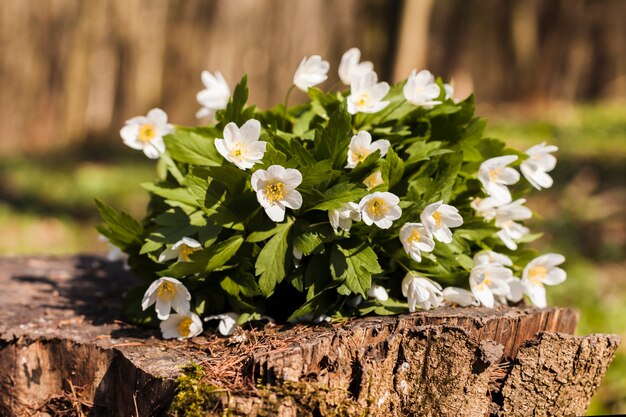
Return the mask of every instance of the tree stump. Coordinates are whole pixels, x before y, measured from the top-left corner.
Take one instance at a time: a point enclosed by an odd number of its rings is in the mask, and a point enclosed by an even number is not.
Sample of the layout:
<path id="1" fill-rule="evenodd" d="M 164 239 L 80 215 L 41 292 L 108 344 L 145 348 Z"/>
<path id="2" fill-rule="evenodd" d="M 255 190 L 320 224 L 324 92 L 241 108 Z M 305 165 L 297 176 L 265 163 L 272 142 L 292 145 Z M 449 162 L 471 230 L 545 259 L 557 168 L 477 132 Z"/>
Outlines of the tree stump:
<path id="1" fill-rule="evenodd" d="M 231 338 L 221 338 L 210 329 L 204 335 L 187 341 L 162 341 L 157 331 L 138 328 L 118 320 L 124 292 L 135 279 L 117 263 L 110 263 L 97 256 L 58 257 L 21 257 L 0 259 L 0 412 L 0 416 L 92 415 L 97 416 L 224 415 L 236 416 L 403 416 L 521 416 L 582 415 L 601 381 L 620 341 L 615 335 L 573 336 L 578 313 L 566 308 L 445 308 L 392 317 L 371 317 L 348 320 L 339 324 L 268 326 L 239 331 Z"/>

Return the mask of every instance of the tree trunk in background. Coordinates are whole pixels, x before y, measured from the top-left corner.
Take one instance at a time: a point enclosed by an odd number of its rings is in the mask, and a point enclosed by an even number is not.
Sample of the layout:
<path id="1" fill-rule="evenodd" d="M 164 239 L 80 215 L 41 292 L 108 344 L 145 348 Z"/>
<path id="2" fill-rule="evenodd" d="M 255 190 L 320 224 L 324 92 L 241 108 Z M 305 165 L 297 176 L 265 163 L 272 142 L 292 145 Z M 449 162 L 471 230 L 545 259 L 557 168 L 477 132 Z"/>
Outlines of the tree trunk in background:
<path id="1" fill-rule="evenodd" d="M 21 152 L 46 151 L 100 138 L 119 143 L 117 132 L 125 120 L 160 105 L 176 123 L 191 124 L 198 106 L 194 94 L 201 89 L 200 72 L 205 69 L 222 71 L 232 88 L 245 72 L 250 75 L 251 101 L 264 108 L 282 101 L 298 63 L 305 55 L 320 54 L 332 63 L 327 89 L 337 81 L 336 67 L 343 52 L 354 45 L 361 48 L 364 58 L 373 61 L 381 78 L 395 81 L 406 76 L 413 67 L 429 69 L 446 80 L 453 80 L 460 97 L 474 90 L 482 103 L 518 100 L 578 100 L 623 98 L 626 94 L 626 2 L 618 0 L 512 0 L 368 0 L 364 1 L 216 0 L 23 0 L 0 2 L 0 152 Z M 296 93 L 294 103 L 305 96 Z"/>

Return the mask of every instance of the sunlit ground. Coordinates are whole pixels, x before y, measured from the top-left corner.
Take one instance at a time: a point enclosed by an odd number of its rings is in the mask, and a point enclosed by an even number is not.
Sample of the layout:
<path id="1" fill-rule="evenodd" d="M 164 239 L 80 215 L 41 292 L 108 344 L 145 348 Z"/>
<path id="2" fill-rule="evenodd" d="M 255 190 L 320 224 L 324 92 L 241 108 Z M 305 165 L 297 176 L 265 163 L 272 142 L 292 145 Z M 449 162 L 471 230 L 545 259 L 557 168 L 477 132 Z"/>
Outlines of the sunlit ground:
<path id="1" fill-rule="evenodd" d="M 579 334 L 604 332 L 615 333 L 626 338 L 626 106 L 611 105 L 574 107 L 559 105 L 543 108 L 483 108 L 478 112 L 489 116 L 488 136 L 505 139 L 512 147 L 523 149 L 544 141 L 559 146 L 559 162 L 553 174 L 556 184 L 552 189 L 531 194 L 528 204 L 537 214 L 530 227 L 546 234 L 535 244 L 540 250 L 563 253 L 567 258 L 568 282 L 548 291 L 552 304 L 577 308 L 581 311 Z M 98 240 L 94 225 L 98 222 L 93 200 L 97 198 L 137 216 L 142 216 L 147 199 L 139 184 L 153 179 L 155 166 L 140 153 L 133 153 L 121 146 L 106 150 L 108 158 L 93 157 L 94 151 L 52 155 L 28 159 L 0 159 L 0 254 L 42 253 L 57 254 L 106 251 L 106 246 Z M 626 347 L 621 347 L 589 411 L 590 414 L 626 413 Z"/>

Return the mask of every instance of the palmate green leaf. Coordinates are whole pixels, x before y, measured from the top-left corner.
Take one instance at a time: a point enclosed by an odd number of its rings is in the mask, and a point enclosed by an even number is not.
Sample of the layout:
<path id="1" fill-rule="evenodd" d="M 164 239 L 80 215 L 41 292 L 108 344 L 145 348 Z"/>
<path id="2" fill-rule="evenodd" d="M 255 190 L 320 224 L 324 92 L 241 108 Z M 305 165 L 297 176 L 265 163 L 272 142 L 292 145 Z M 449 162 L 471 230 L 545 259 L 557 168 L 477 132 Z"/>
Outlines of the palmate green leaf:
<path id="1" fill-rule="evenodd" d="M 236 297 L 242 295 L 246 297 L 252 297 L 260 295 L 260 289 L 254 277 L 251 273 L 243 272 L 245 273 L 238 273 L 237 271 L 233 271 L 220 282 L 221 287 L 229 294 Z"/>
<path id="2" fill-rule="evenodd" d="M 385 163 L 383 166 L 383 171 L 387 179 L 386 183 L 389 189 L 391 188 L 400 182 L 404 173 L 405 165 L 401 158 L 397 155 L 393 148 L 389 148 L 387 154 L 385 158 Z"/>
<path id="3" fill-rule="evenodd" d="M 224 126 L 229 122 L 233 122 L 239 127 L 254 116 L 254 107 L 245 108 L 249 93 L 247 83 L 247 75 L 244 75 L 240 82 L 236 86 L 227 106 L 225 110 L 217 112 L 217 119 L 221 121 Z"/>
<path id="4" fill-rule="evenodd" d="M 306 256 L 311 254 L 317 249 L 323 245 L 323 240 L 319 233 L 307 231 L 307 232 L 297 234 L 294 238 L 293 244 L 295 248 L 299 250 L 302 254 Z"/>
<path id="5" fill-rule="evenodd" d="M 316 131 L 315 146 L 315 155 L 318 160 L 332 159 L 334 169 L 343 169 L 346 163 L 348 148 L 352 135 L 352 123 L 350 114 L 348 113 L 343 103 L 338 109 L 332 112 L 326 129 Z"/>
<path id="6" fill-rule="evenodd" d="M 240 169 L 233 165 L 228 165 L 208 167 L 201 169 L 195 169 L 193 173 L 213 182 L 217 182 L 231 194 L 237 196 L 243 189 L 247 180 L 249 180 L 250 176 L 247 172 Z"/>
<path id="7" fill-rule="evenodd" d="M 134 244 L 141 244 L 141 237 L 143 233 L 143 227 L 131 216 L 123 211 L 119 212 L 97 199 L 95 201 L 101 217 L 105 224 L 98 227 L 98 231 L 105 236 L 115 245 L 124 250 Z"/>
<path id="8" fill-rule="evenodd" d="M 297 320 L 311 314 L 314 317 L 324 314 L 330 311 L 330 306 L 337 301 L 336 293 L 334 290 L 339 284 L 333 283 L 309 299 L 287 319 L 291 322 Z"/>
<path id="9" fill-rule="evenodd" d="M 181 130 L 173 134 L 164 136 L 164 140 L 167 152 L 176 161 L 201 166 L 220 166 L 224 161 L 222 157 L 217 151 L 214 145 L 214 140 L 190 131 Z"/>
<path id="10" fill-rule="evenodd" d="M 352 183 L 346 182 L 342 182 L 326 190 L 323 194 L 324 198 L 322 202 L 314 206 L 309 210 L 324 210 L 326 211 L 340 208 L 344 204 L 350 202 L 357 202 L 368 193 L 367 190 Z"/>
<path id="11" fill-rule="evenodd" d="M 318 189 L 318 190 L 326 188 L 326 184 L 332 179 L 332 171 L 333 159 L 325 159 L 327 160 L 320 161 L 313 164 L 303 166 L 300 170 L 303 180 L 299 187 L 302 188 L 312 187 Z"/>
<path id="12" fill-rule="evenodd" d="M 328 118 L 328 115 L 332 113 L 339 107 L 340 103 L 336 95 L 330 94 L 325 93 L 319 89 L 315 87 L 308 88 L 308 94 L 311 100 L 311 108 L 314 113 L 315 114 L 323 118 Z"/>
<path id="13" fill-rule="evenodd" d="M 371 247 L 364 243 L 348 243 L 341 246 L 338 244 L 331 249 L 330 262 L 331 274 L 336 281 L 343 281 L 343 285 L 338 288 L 345 287 L 352 293 L 367 297 L 367 291 L 371 286 L 371 281 L 372 275 L 382 273 L 382 270 L 378 262 L 376 254 Z"/>
<path id="14" fill-rule="evenodd" d="M 148 191 L 167 200 L 175 201 L 183 203 L 189 206 L 198 206 L 197 199 L 186 187 L 174 186 L 167 183 L 142 183 L 141 186 Z"/>
<path id="15" fill-rule="evenodd" d="M 265 245 L 259 254 L 255 264 L 255 273 L 259 278 L 259 286 L 263 295 L 268 297 L 273 293 L 275 286 L 285 278 L 286 272 L 291 264 L 291 256 L 286 256 L 289 245 L 288 239 L 289 230 L 294 222 L 288 217 L 286 222 L 281 224 L 278 231 L 274 235 Z"/>

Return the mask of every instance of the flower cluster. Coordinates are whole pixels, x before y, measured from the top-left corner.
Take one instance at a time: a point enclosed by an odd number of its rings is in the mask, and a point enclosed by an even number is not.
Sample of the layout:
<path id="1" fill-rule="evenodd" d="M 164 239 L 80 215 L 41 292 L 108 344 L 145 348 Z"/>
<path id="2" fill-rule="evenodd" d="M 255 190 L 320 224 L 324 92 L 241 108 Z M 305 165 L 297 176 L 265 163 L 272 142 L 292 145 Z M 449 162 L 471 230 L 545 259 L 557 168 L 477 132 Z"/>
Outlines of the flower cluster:
<path id="1" fill-rule="evenodd" d="M 555 147 L 540 143 L 524 152 L 509 150 L 499 140 L 481 138 L 485 123 L 474 115 L 473 96 L 461 101 L 453 100 L 453 88 L 426 70 L 413 70 L 405 81 L 392 85 L 380 80 L 371 62 L 361 62 L 361 52 L 354 47 L 345 53 L 338 69 L 339 80 L 350 88 L 339 92 L 325 92 L 315 87 L 328 79 L 330 64 L 317 55 L 303 59 L 294 74 L 292 85 L 310 97 L 306 104 L 263 111 L 246 105 L 248 90 L 246 77 L 232 91 L 222 74 L 203 71 L 201 78 L 205 88 L 198 93 L 199 117 L 210 121 L 202 127 L 171 126 L 164 111 L 155 108 L 146 115 L 128 120 L 120 132 L 125 144 L 159 161 L 159 180 L 143 185 L 151 197 L 148 214 L 141 222 L 98 201 L 103 222 L 98 231 L 127 256 L 127 264 L 143 282 L 129 293 L 128 317 L 143 324 L 159 320 L 163 338 L 190 338 L 204 331 L 201 319 L 219 322 L 217 329 L 223 335 L 231 335 L 238 324 L 270 316 L 278 320 L 322 322 L 332 317 L 371 314 L 393 314 L 448 305 L 493 307 L 526 300 L 540 307 L 547 305 L 544 285 L 557 285 L 565 280 L 562 255 L 542 254 L 521 247 L 534 237 L 522 222 L 532 216 L 523 196 L 532 188 L 542 189 L 553 185 L 549 172 L 556 166 Z M 520 183 L 520 171 L 527 182 Z"/>

